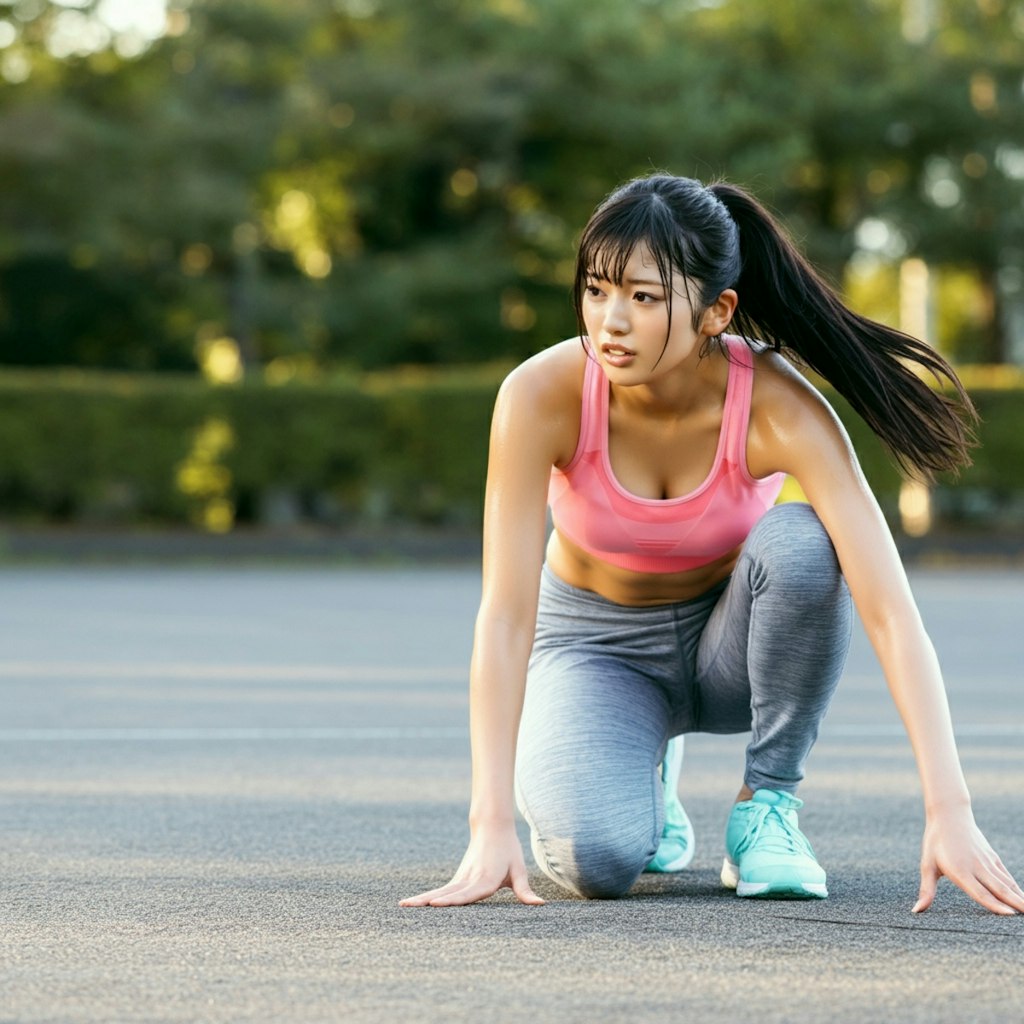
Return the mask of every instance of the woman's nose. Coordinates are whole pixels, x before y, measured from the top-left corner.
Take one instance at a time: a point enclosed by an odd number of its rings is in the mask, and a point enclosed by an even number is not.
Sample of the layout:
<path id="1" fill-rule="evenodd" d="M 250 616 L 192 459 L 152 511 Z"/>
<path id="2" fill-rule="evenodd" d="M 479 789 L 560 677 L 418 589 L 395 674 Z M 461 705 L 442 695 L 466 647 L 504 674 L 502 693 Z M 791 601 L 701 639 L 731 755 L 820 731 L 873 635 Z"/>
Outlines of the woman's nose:
<path id="1" fill-rule="evenodd" d="M 606 332 L 614 334 L 622 334 L 629 331 L 628 303 L 614 299 L 607 305 L 604 325 Z"/>

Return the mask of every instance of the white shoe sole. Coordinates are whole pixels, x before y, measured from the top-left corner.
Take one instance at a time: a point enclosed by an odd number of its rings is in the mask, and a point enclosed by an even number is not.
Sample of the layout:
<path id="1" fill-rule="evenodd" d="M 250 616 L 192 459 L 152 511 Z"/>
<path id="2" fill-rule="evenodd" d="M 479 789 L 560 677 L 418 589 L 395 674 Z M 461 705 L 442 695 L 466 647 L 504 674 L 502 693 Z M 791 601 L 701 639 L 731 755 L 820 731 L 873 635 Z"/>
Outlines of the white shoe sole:
<path id="1" fill-rule="evenodd" d="M 823 899 L 828 897 L 826 883 L 794 882 L 774 886 L 770 883 L 757 883 L 740 881 L 738 866 L 726 855 L 720 875 L 723 886 L 736 891 L 739 897 L 790 898 L 816 898 Z"/>
<path id="2" fill-rule="evenodd" d="M 738 867 L 727 855 L 723 863 L 720 878 L 724 887 L 734 890 L 738 889 L 739 876 Z"/>

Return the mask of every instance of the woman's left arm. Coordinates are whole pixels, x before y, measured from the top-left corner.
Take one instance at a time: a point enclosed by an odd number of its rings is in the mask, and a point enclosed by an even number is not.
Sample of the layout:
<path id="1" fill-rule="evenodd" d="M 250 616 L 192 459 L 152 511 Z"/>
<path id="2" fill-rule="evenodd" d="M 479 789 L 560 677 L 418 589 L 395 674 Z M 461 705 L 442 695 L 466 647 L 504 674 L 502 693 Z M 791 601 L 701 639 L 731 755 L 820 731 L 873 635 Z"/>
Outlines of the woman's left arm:
<path id="1" fill-rule="evenodd" d="M 831 538 L 854 603 L 884 673 L 889 688 L 910 739 L 922 785 L 926 819 L 921 861 L 921 886 L 913 912 L 924 911 L 931 905 L 939 877 L 945 875 L 981 905 L 998 914 L 1024 913 L 1024 893 L 976 826 L 956 747 L 943 680 L 934 648 L 925 630 L 889 528 L 862 473 L 844 428 L 820 395 L 799 379 L 776 377 L 757 404 L 748 451 L 751 472 L 761 477 L 776 468 L 796 478 Z"/>

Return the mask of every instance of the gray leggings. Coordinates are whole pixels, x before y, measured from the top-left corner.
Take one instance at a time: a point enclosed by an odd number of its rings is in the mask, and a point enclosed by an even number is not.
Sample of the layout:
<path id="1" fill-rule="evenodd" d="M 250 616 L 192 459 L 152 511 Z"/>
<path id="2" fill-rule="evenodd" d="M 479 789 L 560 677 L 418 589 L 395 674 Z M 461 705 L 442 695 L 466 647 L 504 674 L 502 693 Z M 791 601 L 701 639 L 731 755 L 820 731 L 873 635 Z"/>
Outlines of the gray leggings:
<path id="1" fill-rule="evenodd" d="M 569 585 L 544 568 L 535 641 L 530 661 L 516 763 L 516 786 L 518 807 L 531 828 L 532 850 L 541 869 L 562 886 L 586 897 L 608 898 L 625 894 L 655 853 L 663 824 L 663 799 L 658 770 L 669 737 L 690 732 L 750 733 L 744 780 L 749 787 L 795 791 L 845 663 L 851 630 L 851 602 L 828 535 L 808 504 L 775 505 L 752 529 L 731 578 L 692 601 L 649 607 L 622 606 Z"/>

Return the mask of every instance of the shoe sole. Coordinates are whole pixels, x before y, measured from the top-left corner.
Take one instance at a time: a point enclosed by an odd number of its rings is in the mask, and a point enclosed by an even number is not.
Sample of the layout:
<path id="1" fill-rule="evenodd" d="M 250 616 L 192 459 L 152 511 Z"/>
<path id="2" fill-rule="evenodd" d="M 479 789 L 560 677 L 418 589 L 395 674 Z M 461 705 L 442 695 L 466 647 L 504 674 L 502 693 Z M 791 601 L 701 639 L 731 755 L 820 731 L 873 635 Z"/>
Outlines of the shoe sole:
<path id="1" fill-rule="evenodd" d="M 721 873 L 721 881 L 725 887 L 735 891 L 739 897 L 770 899 L 824 899 L 828 897 L 827 887 L 825 883 L 812 883 L 794 879 L 790 879 L 773 883 L 768 882 L 754 883 L 740 880 L 738 866 L 726 856 Z"/>

